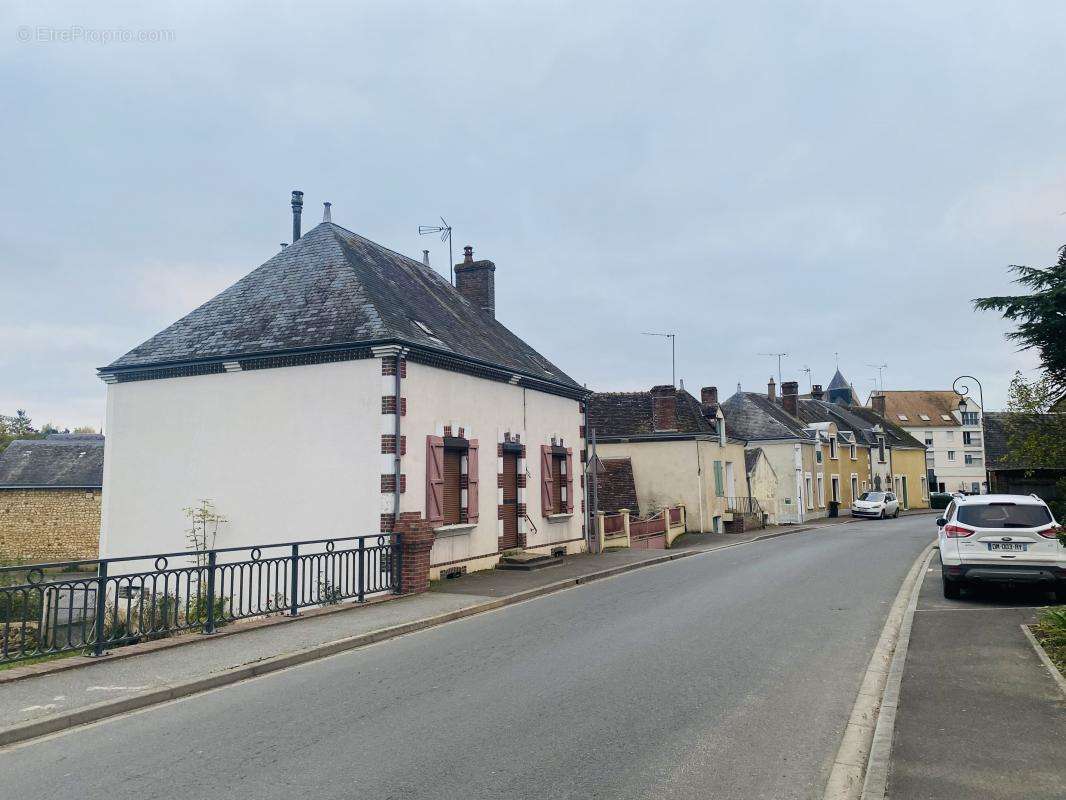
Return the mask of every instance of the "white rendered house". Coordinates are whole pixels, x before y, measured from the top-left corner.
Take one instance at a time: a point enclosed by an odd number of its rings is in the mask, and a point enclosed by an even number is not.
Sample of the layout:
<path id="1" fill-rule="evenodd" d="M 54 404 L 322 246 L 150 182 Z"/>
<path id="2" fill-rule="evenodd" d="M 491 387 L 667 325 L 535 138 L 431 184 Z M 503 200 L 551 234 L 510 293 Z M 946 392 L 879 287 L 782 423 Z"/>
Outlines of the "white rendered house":
<path id="1" fill-rule="evenodd" d="M 576 552 L 584 549 L 582 468 L 585 389 L 495 320 L 494 263 L 474 260 L 469 246 L 455 271 L 456 285 L 424 265 L 325 220 L 297 240 L 234 285 L 98 372 L 107 385 L 107 434 L 100 548 L 104 557 L 176 551 L 186 548 L 184 508 L 208 497 L 226 519 L 214 546 L 227 547 L 388 533 L 398 512 L 419 512 L 435 526 L 431 577 L 446 569 L 492 567 L 502 551 L 516 548 Z"/>

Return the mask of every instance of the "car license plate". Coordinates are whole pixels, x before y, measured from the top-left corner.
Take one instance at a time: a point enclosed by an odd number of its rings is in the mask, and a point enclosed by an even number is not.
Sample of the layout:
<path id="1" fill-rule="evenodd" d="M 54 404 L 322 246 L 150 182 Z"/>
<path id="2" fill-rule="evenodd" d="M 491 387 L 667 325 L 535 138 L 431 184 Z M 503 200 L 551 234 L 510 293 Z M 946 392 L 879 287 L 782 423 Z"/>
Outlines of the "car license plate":
<path id="1" fill-rule="evenodd" d="M 1026 543 L 1012 543 L 990 542 L 988 544 L 989 551 L 1025 552 L 1027 548 Z"/>

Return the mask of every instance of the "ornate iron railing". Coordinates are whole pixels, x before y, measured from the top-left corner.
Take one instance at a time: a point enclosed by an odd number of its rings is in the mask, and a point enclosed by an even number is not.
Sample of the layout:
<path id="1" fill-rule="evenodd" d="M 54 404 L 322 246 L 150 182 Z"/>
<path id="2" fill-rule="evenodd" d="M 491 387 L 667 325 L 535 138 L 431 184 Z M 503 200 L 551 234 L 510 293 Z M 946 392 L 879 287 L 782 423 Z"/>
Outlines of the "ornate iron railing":
<path id="1" fill-rule="evenodd" d="M 69 651 L 81 651 L 100 656 L 109 648 L 186 631 L 214 632 L 219 626 L 238 620 L 277 614 L 297 615 L 300 608 L 335 604 L 351 599 L 362 603 L 368 595 L 399 591 L 400 561 L 400 534 L 315 540 L 81 561 L 46 563 L 0 567 L 0 664 Z"/>

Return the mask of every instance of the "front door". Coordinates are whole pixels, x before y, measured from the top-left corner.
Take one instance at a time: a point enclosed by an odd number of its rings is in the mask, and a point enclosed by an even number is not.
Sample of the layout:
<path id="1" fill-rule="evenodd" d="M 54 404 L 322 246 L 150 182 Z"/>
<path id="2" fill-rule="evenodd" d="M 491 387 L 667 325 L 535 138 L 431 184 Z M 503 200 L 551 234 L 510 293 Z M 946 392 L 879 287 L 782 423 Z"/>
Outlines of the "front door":
<path id="1" fill-rule="evenodd" d="M 519 546 L 518 529 L 517 455 L 506 451 L 503 455 L 503 532 L 499 545 L 500 551 L 511 549 Z"/>

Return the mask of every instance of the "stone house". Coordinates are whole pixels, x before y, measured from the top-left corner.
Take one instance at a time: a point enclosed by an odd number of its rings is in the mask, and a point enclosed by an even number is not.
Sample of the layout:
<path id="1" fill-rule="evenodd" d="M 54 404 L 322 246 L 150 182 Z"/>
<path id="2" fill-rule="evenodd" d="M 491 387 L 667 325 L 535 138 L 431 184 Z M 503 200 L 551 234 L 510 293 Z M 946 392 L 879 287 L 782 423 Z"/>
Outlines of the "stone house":
<path id="1" fill-rule="evenodd" d="M 744 444 L 729 434 L 717 402 L 717 389 L 706 386 L 699 401 L 686 391 L 672 386 L 657 386 L 645 392 L 594 393 L 588 400 L 588 425 L 595 433 L 598 458 L 604 461 L 628 459 L 631 467 L 640 514 L 646 517 L 668 506 L 685 505 L 688 530 L 704 532 L 722 532 L 735 515 L 737 498 L 746 496 Z"/>
<path id="2" fill-rule="evenodd" d="M 783 396 L 778 399 L 776 382 L 770 378 L 766 393 L 738 391 L 722 404 L 722 410 L 732 436 L 744 441 L 748 450 L 761 449 L 776 476 L 776 506 L 771 513 L 776 521 L 782 523 L 800 523 L 810 518 L 823 517 L 827 512 L 825 497 L 825 466 L 820 456 L 821 440 L 818 433 L 798 418 L 798 382 L 790 381 L 782 383 Z"/>
<path id="3" fill-rule="evenodd" d="M 0 456 L 0 558 L 28 561 L 65 561 L 95 558 L 98 554 L 105 444 L 103 436 L 86 434 L 51 434 L 46 439 L 13 441 Z"/>
<path id="4" fill-rule="evenodd" d="M 877 446 L 877 436 L 865 421 L 848 413 L 841 394 L 837 394 L 838 400 L 834 402 L 826 401 L 821 385 L 815 384 L 809 396 L 800 398 L 797 405 L 798 418 L 811 428 L 819 431 L 821 458 L 825 474 L 825 488 L 827 500 L 840 503 L 840 514 L 849 514 L 851 504 L 857 496 L 868 489 L 872 482 L 871 465 L 871 445 Z"/>
<path id="5" fill-rule="evenodd" d="M 425 518 L 433 532 L 430 574 L 493 567 L 508 550 L 581 552 L 585 547 L 582 464 L 585 389 L 496 319 L 494 263 L 475 259 L 469 245 L 455 271 L 455 285 L 429 267 L 331 222 L 328 206 L 322 223 L 300 236 L 301 193 L 293 193 L 294 241 L 238 282 L 98 372 L 107 385 L 107 450 L 100 550 L 105 557 L 185 548 L 183 508 L 208 497 L 226 520 L 215 546 L 243 546 L 392 532 L 398 514 Z M 579 321 L 555 317 L 548 297 L 523 299 L 543 306 L 544 325 L 577 330 Z"/>

